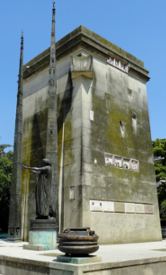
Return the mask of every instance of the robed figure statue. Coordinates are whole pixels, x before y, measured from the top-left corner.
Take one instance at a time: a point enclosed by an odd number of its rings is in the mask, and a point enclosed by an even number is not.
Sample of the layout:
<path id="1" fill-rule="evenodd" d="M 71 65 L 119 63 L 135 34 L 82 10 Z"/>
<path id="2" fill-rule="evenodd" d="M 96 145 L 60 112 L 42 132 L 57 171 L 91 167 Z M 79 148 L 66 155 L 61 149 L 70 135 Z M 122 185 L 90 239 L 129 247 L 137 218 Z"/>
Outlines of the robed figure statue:
<path id="1" fill-rule="evenodd" d="M 42 161 L 43 165 L 40 167 L 32 167 L 24 165 L 23 164 L 23 168 L 28 169 L 29 169 L 34 173 L 37 175 L 36 180 L 35 194 L 36 208 L 36 219 L 48 219 L 50 215 L 51 205 L 51 200 L 50 196 L 51 190 L 51 164 L 49 160 L 47 159 L 43 159 Z"/>

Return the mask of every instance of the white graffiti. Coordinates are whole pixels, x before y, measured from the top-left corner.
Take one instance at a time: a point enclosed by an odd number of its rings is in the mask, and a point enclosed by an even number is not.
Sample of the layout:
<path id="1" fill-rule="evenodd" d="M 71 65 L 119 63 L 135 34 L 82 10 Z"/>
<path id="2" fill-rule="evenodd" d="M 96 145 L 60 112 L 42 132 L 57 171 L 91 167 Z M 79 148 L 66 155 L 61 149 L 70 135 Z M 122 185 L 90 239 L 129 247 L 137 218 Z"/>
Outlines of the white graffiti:
<path id="1" fill-rule="evenodd" d="M 138 172 L 139 170 L 139 161 L 135 159 L 131 159 L 124 157 L 119 156 L 107 153 L 104 153 L 104 156 L 105 164 L 108 165 L 114 166 L 119 168 L 131 170 L 136 171 Z"/>
<path id="2" fill-rule="evenodd" d="M 121 61 L 111 57 L 108 59 L 107 58 L 107 63 L 123 71 L 124 72 L 128 73 L 129 70 L 129 66 L 122 63 Z"/>

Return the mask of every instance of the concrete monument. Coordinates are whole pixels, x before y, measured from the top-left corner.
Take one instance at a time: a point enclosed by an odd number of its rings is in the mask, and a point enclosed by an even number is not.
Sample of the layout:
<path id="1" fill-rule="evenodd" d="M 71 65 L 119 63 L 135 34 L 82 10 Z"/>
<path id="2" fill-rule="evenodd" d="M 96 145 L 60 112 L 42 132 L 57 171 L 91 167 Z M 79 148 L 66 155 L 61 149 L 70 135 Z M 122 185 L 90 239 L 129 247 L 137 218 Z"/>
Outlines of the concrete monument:
<path id="1" fill-rule="evenodd" d="M 100 243 L 119 243 L 152 241 L 161 239 L 160 226 L 153 160 L 146 92 L 146 84 L 149 79 L 148 72 L 145 68 L 143 62 L 120 48 L 84 27 L 80 26 L 62 39 L 56 45 L 57 52 L 56 75 L 57 85 L 56 93 L 49 93 L 51 85 L 50 77 L 55 70 L 52 66 L 49 73 L 51 55 L 56 51 L 48 49 L 26 64 L 24 68 L 23 85 L 23 162 L 31 166 L 39 166 L 41 160 L 46 156 L 50 161 L 55 160 L 55 166 L 58 170 L 54 169 L 58 181 L 53 180 L 51 193 L 60 231 L 66 228 L 85 227 L 92 227 L 100 237 Z M 22 175 L 21 196 L 22 205 L 21 210 L 21 221 L 20 225 L 23 239 L 27 240 L 30 220 L 35 218 L 35 201 L 34 196 L 35 180 L 32 174 L 24 170 Z M 57 142 L 53 137 L 57 130 Z M 58 159 L 54 156 L 58 154 Z"/>
<path id="2" fill-rule="evenodd" d="M 109 274 L 138 274 L 142 273 L 164 275 L 165 269 L 164 242 L 154 242 L 146 244 L 122 244 L 132 242 L 156 241 L 161 239 L 161 234 L 155 180 L 147 103 L 146 84 L 149 79 L 148 72 L 145 68 L 143 62 L 110 42 L 82 26 L 72 32 L 55 44 L 55 4 L 53 0 L 51 42 L 51 47 L 26 64 L 23 70 L 23 36 L 21 40 L 20 63 L 19 75 L 14 150 L 14 169 L 11 193 L 9 228 L 10 235 L 15 239 L 29 240 L 29 244 L 23 247 L 32 250 L 44 250 L 55 249 L 57 244 L 57 229 L 59 229 L 59 249 L 67 254 L 67 256 L 59 255 L 59 250 L 48 253 L 22 250 L 21 243 L 5 247 L 4 243 L 1 243 L 0 272 L 4 274 L 31 274 L 35 272 L 39 274 Z M 108 244 L 98 251 L 98 237 L 90 227 L 96 231 L 100 238 L 100 243 Z M 97 251 L 97 256 L 92 255 L 87 258 L 88 254 Z M 107 245 L 110 243 L 122 243 L 119 245 Z M 22 169 L 22 163 L 27 163 L 23 167 L 29 169 Z M 38 173 L 36 178 L 33 173 Z"/>

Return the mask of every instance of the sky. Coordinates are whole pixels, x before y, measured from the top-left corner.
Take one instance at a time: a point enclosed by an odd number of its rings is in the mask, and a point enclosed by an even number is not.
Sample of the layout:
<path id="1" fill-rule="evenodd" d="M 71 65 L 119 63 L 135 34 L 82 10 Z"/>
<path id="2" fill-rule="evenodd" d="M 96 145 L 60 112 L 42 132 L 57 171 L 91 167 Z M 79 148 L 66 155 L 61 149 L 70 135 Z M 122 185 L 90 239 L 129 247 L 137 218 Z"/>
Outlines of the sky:
<path id="1" fill-rule="evenodd" d="M 75 0 L 56 0 L 57 15 L 56 18 L 56 32 L 58 40 L 81 24 L 95 32 L 144 61 L 145 66 L 150 72 L 150 80 L 147 85 L 148 91 L 148 103 L 149 109 L 152 139 L 161 138 L 166 138 L 166 125 L 165 121 L 166 115 L 166 98 L 165 87 L 166 71 L 165 67 L 166 61 L 166 18 L 165 14 L 166 8 L 166 0 Z M 50 46 L 50 41 L 51 17 L 52 0 L 11 0 L 1 1 L 0 6 L 0 144 L 13 144 L 16 102 L 20 39 L 20 34 L 23 30 L 25 39 L 24 62 L 25 63 Z"/>

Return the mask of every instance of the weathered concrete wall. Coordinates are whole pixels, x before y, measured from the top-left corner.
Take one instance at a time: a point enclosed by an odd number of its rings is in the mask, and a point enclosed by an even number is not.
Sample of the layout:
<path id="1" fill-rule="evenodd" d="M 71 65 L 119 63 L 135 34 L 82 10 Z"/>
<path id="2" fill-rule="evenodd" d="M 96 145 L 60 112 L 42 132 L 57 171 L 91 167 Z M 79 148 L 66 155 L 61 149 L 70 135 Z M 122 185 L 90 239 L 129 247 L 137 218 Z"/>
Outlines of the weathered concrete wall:
<path id="1" fill-rule="evenodd" d="M 53 263 L 47 262 L 37 261 L 26 259 L 22 259 L 6 257 L 1 256 L 0 261 L 0 270 L 1 274 L 6 275 L 14 275 L 12 274 L 21 275 L 44 275 L 42 274 L 49 275 L 80 275 L 87 274 L 92 275 L 90 274 L 101 275 L 136 275 L 165 275 L 165 271 L 166 265 L 165 257 L 150 259 L 143 259 L 132 261 L 121 262 L 115 263 L 95 263 L 79 265 L 74 264 L 56 263 L 58 262 Z"/>
<path id="2" fill-rule="evenodd" d="M 84 215 L 84 226 L 91 225 L 99 235 L 101 243 L 117 243 L 156 240 L 161 238 L 160 231 L 156 190 L 152 151 L 146 93 L 146 86 L 144 82 L 136 79 L 117 69 L 94 58 L 93 64 L 95 75 L 92 88 L 92 105 L 91 109 L 94 113 L 94 120 L 91 120 L 90 125 L 86 124 L 86 134 L 90 136 L 90 144 L 86 143 L 86 152 L 84 156 L 84 178 L 86 175 L 86 181 L 83 185 L 84 191 L 83 199 L 86 203 Z M 136 170 L 121 168 L 106 162 L 105 153 L 124 158 L 138 160 L 140 169 Z M 88 200 L 95 205 L 91 207 Z M 121 123 L 123 126 L 123 132 L 121 132 Z M 88 207 L 90 212 L 88 216 Z M 91 111 L 89 107 L 88 113 Z"/>
<path id="3" fill-rule="evenodd" d="M 0 259 L 0 270 L 1 274 L 6 275 L 14 275 L 12 274 L 19 275 L 77 275 L 77 271 L 74 271 L 74 268 L 68 268 L 70 269 L 63 267 L 53 267 L 53 263 L 51 268 L 51 264 L 46 262 L 46 263 L 38 261 L 28 260 L 22 259 Z"/>
<path id="4" fill-rule="evenodd" d="M 165 273 L 165 268 L 166 266 L 165 262 L 162 262 L 158 263 L 150 263 L 146 264 L 146 263 L 141 264 L 141 263 L 137 265 L 137 264 L 132 265 L 134 266 L 122 266 L 108 269 L 103 267 L 103 270 L 92 271 L 92 270 L 88 272 L 87 271 L 82 273 L 82 274 L 86 274 L 105 275 L 144 275 L 164 275 Z"/>
<path id="5" fill-rule="evenodd" d="M 48 109 L 47 105 L 48 101 L 48 68 L 47 68 L 35 74 L 28 78 L 24 82 L 24 89 L 23 112 L 24 125 L 23 144 L 23 163 L 32 166 L 40 166 L 42 159 L 45 157 L 46 151 L 47 118 Z M 30 174 L 29 170 L 23 170 L 22 195 L 22 236 L 25 241 L 28 237 L 29 223 L 30 219 L 35 218 L 35 181 L 36 179 L 34 174 Z M 58 79 L 59 77 L 58 86 L 59 96 L 58 100 L 59 104 L 59 115 L 58 119 L 59 133 L 59 148 L 61 148 L 61 131 L 63 120 L 67 120 L 68 110 L 69 105 L 67 105 L 68 100 L 70 92 L 69 67 L 69 60 L 65 59 L 60 61 L 62 62 L 58 65 Z"/>
<path id="6" fill-rule="evenodd" d="M 57 69 L 58 89 L 58 150 L 60 179 L 61 215 L 61 228 L 81 226 L 90 226 L 99 234 L 101 243 L 118 243 L 157 240 L 161 238 L 155 180 L 147 103 L 146 90 L 147 71 L 143 68 L 143 63 L 130 56 L 133 60 L 130 64 L 125 54 L 120 63 L 110 63 L 105 55 L 96 53 L 98 49 L 92 50 L 91 46 L 80 45 L 58 59 Z M 24 157 L 23 162 L 32 165 L 40 165 L 41 160 L 45 155 L 47 120 L 48 66 L 26 77 L 24 83 L 24 138 L 23 143 Z M 28 237 L 29 220 L 35 216 L 34 194 L 35 186 L 35 178 L 28 171 L 24 171 L 22 189 L 22 226 L 24 240 Z"/>
<path id="7" fill-rule="evenodd" d="M 24 121 L 23 126 L 23 163 L 28 165 L 33 166 L 41 165 L 41 161 L 45 156 L 46 135 L 47 111 L 47 85 L 48 81 L 47 72 L 46 70 L 30 78 L 24 82 L 24 89 L 23 112 L 23 117 Z M 29 220 L 35 217 L 35 176 L 27 170 L 23 169 L 22 195 L 22 235 L 24 239 L 27 239 L 29 224 Z"/>

